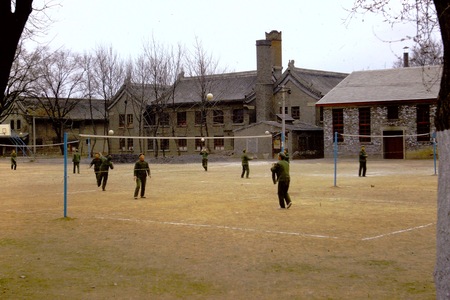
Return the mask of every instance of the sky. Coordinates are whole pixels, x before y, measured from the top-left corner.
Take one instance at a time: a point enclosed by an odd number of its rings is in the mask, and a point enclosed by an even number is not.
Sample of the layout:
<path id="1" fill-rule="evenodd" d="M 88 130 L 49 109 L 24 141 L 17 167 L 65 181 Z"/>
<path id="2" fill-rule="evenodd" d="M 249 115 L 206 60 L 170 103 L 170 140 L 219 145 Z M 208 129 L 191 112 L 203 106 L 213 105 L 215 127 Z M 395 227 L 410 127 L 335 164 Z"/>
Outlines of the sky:
<path id="1" fill-rule="evenodd" d="M 39 42 L 48 43 L 53 48 L 65 47 L 76 52 L 89 52 L 99 46 L 111 46 L 123 59 L 132 58 L 142 53 L 143 45 L 152 39 L 166 46 L 176 47 L 179 43 L 192 51 L 197 38 L 206 52 L 210 53 L 223 69 L 232 72 L 256 70 L 256 40 L 265 39 L 265 33 L 273 30 L 282 31 L 282 47 L 283 71 L 287 68 L 288 60 L 294 60 L 296 67 L 310 69 L 350 73 L 354 71 L 391 68 L 394 62 L 403 55 L 404 47 L 412 47 L 412 41 L 396 42 L 407 36 L 414 36 L 415 28 L 413 24 L 397 25 L 392 27 L 377 15 L 357 15 L 355 19 L 345 21 L 350 14 L 345 10 L 352 7 L 354 0 L 286 0 L 282 1 L 252 0 L 229 0 L 225 1 L 203 0 L 131 0 L 123 1 L 101 0 L 60 0 L 60 5 L 48 9 L 47 13 L 54 21 L 48 28 L 47 35 L 40 38 Z"/>

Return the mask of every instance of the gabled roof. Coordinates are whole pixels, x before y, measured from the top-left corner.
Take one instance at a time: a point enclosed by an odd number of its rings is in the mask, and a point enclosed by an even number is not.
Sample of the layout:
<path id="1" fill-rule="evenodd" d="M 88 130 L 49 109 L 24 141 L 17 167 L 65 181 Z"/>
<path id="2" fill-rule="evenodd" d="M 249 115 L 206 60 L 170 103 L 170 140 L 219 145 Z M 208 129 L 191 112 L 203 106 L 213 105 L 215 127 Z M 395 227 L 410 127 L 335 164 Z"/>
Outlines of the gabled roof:
<path id="1" fill-rule="evenodd" d="M 67 105 L 69 106 L 74 105 L 72 109 L 68 113 L 65 117 L 65 119 L 80 120 L 92 119 L 92 120 L 104 120 L 105 104 L 104 100 L 98 99 L 70 98 L 72 99 L 60 99 L 59 104 L 62 105 Z M 45 111 L 41 108 L 42 106 L 41 102 L 37 99 L 33 98 L 25 98 L 15 102 L 21 111 L 30 116 L 45 118 L 47 117 Z M 44 103 L 47 101 L 43 98 L 42 102 Z M 92 118 L 90 112 L 92 108 Z"/>
<path id="2" fill-rule="evenodd" d="M 120 99 L 125 96 L 129 96 L 129 101 L 135 101 L 144 103 L 147 105 L 156 100 L 155 89 L 153 85 L 149 84 L 139 84 L 133 83 L 126 81 L 117 92 L 114 96 L 109 105 L 108 110 L 115 106 Z M 157 88 L 162 95 L 167 88 L 163 87 Z"/>
<path id="3" fill-rule="evenodd" d="M 298 68 L 294 67 L 293 62 L 290 62 L 286 75 L 291 75 L 291 81 L 301 89 L 308 93 L 315 98 L 318 99 L 322 98 L 325 95 L 337 85 L 344 79 L 349 75 L 346 73 L 342 73 L 323 71 L 317 70 L 313 70 Z"/>
<path id="4" fill-rule="evenodd" d="M 196 103 L 201 102 L 200 87 L 200 82 L 203 82 L 210 93 L 214 95 L 213 101 L 244 101 L 248 95 L 252 94 L 256 81 L 256 71 L 249 71 L 247 72 L 225 73 L 223 74 L 209 75 L 202 77 L 181 77 L 176 87 L 174 101 L 176 104 L 191 103 Z"/>
<path id="5" fill-rule="evenodd" d="M 423 67 L 415 67 L 391 69 L 353 72 L 320 100 L 316 105 L 321 106 L 370 105 L 376 103 L 380 103 L 402 101 L 413 101 L 436 100 L 438 95 L 442 70 L 442 66 L 427 66 Z"/>

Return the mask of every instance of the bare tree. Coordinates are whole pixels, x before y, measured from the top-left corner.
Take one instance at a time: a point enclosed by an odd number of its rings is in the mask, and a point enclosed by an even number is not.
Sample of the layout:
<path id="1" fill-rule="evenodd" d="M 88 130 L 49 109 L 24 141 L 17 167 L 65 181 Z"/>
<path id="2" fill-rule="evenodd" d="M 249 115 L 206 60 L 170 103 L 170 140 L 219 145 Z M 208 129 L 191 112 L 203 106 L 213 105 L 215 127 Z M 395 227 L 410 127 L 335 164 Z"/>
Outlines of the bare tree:
<path id="1" fill-rule="evenodd" d="M 175 49 L 172 47 L 166 47 L 152 39 L 152 42 L 144 46 L 144 54 L 148 63 L 150 78 L 149 86 L 155 99 L 148 106 L 145 119 L 148 123 L 152 123 L 153 135 L 156 136 L 159 128 L 170 125 L 172 137 L 176 135 L 175 130 L 177 124 L 176 116 L 177 108 L 174 102 L 175 93 L 178 83 L 178 77 L 182 69 L 182 62 L 184 51 L 180 45 Z M 159 156 L 158 143 L 156 143 L 155 156 Z M 162 147 L 163 155 L 165 157 L 165 147 Z M 171 106 L 171 110 L 167 109 Z"/>
<path id="2" fill-rule="evenodd" d="M 38 106 L 35 110 L 35 114 L 41 117 L 45 117 L 49 119 L 55 134 L 57 142 L 62 142 L 65 129 L 71 128 L 72 119 L 68 117 L 70 112 L 76 107 L 78 102 L 75 98 L 80 97 L 84 70 L 80 66 L 80 59 L 79 55 L 71 53 L 70 51 L 62 49 L 51 53 L 43 57 L 39 66 L 35 71 L 39 75 L 28 92 L 28 96 L 38 102 Z M 61 145 L 61 154 L 65 150 Z"/>
<path id="3" fill-rule="evenodd" d="M 90 53 L 85 52 L 81 58 L 80 66 L 84 71 L 84 77 L 81 83 L 82 87 L 82 93 L 81 97 L 88 99 L 89 103 L 88 107 L 89 111 L 89 118 L 91 125 L 93 129 L 93 134 L 96 135 L 97 133 L 96 119 L 95 115 L 100 113 L 104 116 L 103 110 L 99 112 L 96 105 L 94 105 L 94 101 L 99 101 L 96 99 L 97 93 L 99 89 L 97 83 L 98 83 L 95 79 L 95 57 Z M 96 139 L 93 139 L 91 143 L 92 143 L 92 149 L 94 149 L 97 141 Z"/>
<path id="4" fill-rule="evenodd" d="M 5 92 L 5 103 L 4 110 L 0 111 L 0 122 L 2 122 L 10 113 L 13 106 L 11 105 L 27 92 L 28 88 L 36 79 L 37 74 L 33 72 L 38 66 L 40 62 L 42 48 L 37 48 L 31 52 L 26 50 L 22 43 L 20 43 L 16 52 L 16 56 L 12 65 L 8 82 Z"/>
<path id="5" fill-rule="evenodd" d="M 107 47 L 103 46 L 99 46 L 95 51 L 94 57 L 95 57 L 94 61 L 93 76 L 90 78 L 94 80 L 93 86 L 97 89 L 94 95 L 99 97 L 104 100 L 104 129 L 103 134 L 107 136 L 109 129 L 109 112 L 108 108 L 113 97 L 125 80 L 126 72 L 125 62 L 120 57 L 117 52 L 113 50 L 112 46 Z M 110 140 L 106 139 L 108 151 L 111 149 Z M 103 146 L 103 151 L 105 151 L 105 143 Z"/>
<path id="6" fill-rule="evenodd" d="M 438 197 L 437 202 L 438 210 L 437 214 L 436 251 L 435 283 L 437 299 L 450 299 L 450 237 L 450 166 L 450 0 L 409 0 L 401 1 L 401 10 L 394 10 L 389 5 L 390 1 L 362 0 L 356 0 L 352 12 L 357 13 L 371 12 L 381 14 L 392 24 L 409 21 L 416 24 L 417 32 L 414 39 L 417 43 L 426 45 L 431 39 L 435 31 L 439 28 L 443 46 L 443 68 L 438 97 L 438 104 L 435 122 L 437 132 L 439 159 Z M 398 5 L 397 0 L 392 2 Z"/>
<path id="7" fill-rule="evenodd" d="M 211 92 L 213 88 L 214 82 L 211 75 L 217 74 L 218 70 L 218 61 L 214 59 L 212 55 L 207 53 L 200 40 L 196 38 L 194 49 L 187 58 L 186 66 L 188 73 L 188 75 L 194 77 L 196 84 L 196 88 L 198 99 L 197 103 L 200 109 L 201 116 L 200 129 L 200 136 L 209 136 L 209 130 L 207 120 L 207 115 L 211 104 L 207 98 L 207 94 Z M 207 140 L 207 146 L 209 149 L 209 140 Z"/>
<path id="8" fill-rule="evenodd" d="M 408 66 L 413 67 L 420 66 L 435 65 L 439 65 L 443 64 L 443 59 L 442 44 L 430 39 L 429 41 L 419 44 L 415 44 L 411 50 L 411 55 L 408 54 L 409 59 Z M 404 67 L 404 57 L 397 57 L 397 61 L 393 65 L 394 68 L 399 68 Z"/>

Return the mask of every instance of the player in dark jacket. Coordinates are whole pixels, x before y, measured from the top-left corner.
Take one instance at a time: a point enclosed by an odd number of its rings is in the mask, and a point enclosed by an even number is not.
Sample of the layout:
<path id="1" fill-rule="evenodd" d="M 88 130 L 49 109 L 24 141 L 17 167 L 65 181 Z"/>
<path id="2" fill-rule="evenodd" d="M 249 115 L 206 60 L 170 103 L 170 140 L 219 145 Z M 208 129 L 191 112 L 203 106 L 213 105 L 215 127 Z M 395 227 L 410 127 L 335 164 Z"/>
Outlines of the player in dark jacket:
<path id="1" fill-rule="evenodd" d="M 102 190 L 105 191 L 106 184 L 107 184 L 109 169 L 114 169 L 114 167 L 112 162 L 112 158 L 109 154 L 107 157 L 102 159 L 102 163 L 100 166 L 100 172 L 98 186 L 102 185 Z"/>
<path id="2" fill-rule="evenodd" d="M 245 173 L 246 173 L 246 178 L 249 178 L 249 172 L 250 174 L 249 165 L 249 161 L 253 159 L 249 157 L 246 152 L 246 149 L 244 149 L 241 157 L 242 163 L 242 169 L 241 178 L 243 178 Z"/>
<path id="3" fill-rule="evenodd" d="M 94 166 L 94 171 L 96 179 L 97 185 L 100 186 L 100 167 L 102 163 L 101 154 L 102 153 L 96 153 L 93 159 L 90 164 L 89 168 L 92 168 L 90 167 Z"/>
<path id="4" fill-rule="evenodd" d="M 151 178 L 151 175 L 149 165 L 145 160 L 145 158 L 144 154 L 140 154 L 139 159 L 135 164 L 134 169 L 134 178 L 136 182 L 136 186 L 134 194 L 134 199 L 137 199 L 138 194 L 140 189 L 141 190 L 140 194 L 141 198 L 145 198 L 145 191 L 147 176 Z"/>
<path id="5" fill-rule="evenodd" d="M 286 157 L 284 153 L 279 153 L 278 157 L 279 161 L 276 163 L 274 163 L 271 169 L 272 175 L 272 179 L 274 184 L 278 183 L 278 195 L 280 208 L 284 209 L 285 208 L 290 209 L 292 202 L 288 193 L 290 182 L 289 168 L 289 164 L 286 160 Z"/>

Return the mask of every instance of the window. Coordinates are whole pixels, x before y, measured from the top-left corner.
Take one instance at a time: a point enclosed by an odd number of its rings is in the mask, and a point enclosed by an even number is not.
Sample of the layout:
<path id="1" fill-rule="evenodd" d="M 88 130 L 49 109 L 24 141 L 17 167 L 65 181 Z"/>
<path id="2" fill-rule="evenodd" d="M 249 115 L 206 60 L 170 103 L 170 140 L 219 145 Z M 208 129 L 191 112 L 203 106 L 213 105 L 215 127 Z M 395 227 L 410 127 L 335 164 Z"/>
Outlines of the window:
<path id="1" fill-rule="evenodd" d="M 214 149 L 217 150 L 224 150 L 224 139 L 222 138 L 216 138 L 215 136 L 214 141 Z"/>
<path id="2" fill-rule="evenodd" d="M 169 149 L 169 140 L 167 139 L 161 139 L 160 142 L 160 150 L 168 151 Z"/>
<path id="3" fill-rule="evenodd" d="M 133 127 L 133 119 L 134 121 L 133 117 L 133 114 L 127 114 L 127 127 Z"/>
<path id="4" fill-rule="evenodd" d="M 169 114 L 165 112 L 161 112 L 160 115 L 160 125 L 163 126 L 169 126 Z"/>
<path id="5" fill-rule="evenodd" d="M 179 151 L 187 151 L 187 140 L 185 139 L 179 139 L 178 142 L 178 147 Z"/>
<path id="6" fill-rule="evenodd" d="M 133 149 L 133 141 L 134 143 L 133 139 L 129 138 L 128 140 L 127 138 L 127 149 L 130 151 L 134 150 Z"/>
<path id="7" fill-rule="evenodd" d="M 186 127 L 187 125 L 187 121 L 186 112 L 177 112 L 177 126 L 182 127 Z"/>
<path id="8" fill-rule="evenodd" d="M 387 109 L 387 116 L 388 120 L 397 120 L 399 117 L 399 110 L 398 106 L 388 106 Z"/>
<path id="9" fill-rule="evenodd" d="M 293 119 L 299 120 L 300 118 L 300 107 L 298 106 L 293 106 L 291 109 L 291 114 Z"/>
<path id="10" fill-rule="evenodd" d="M 119 114 L 119 127 L 123 128 L 125 125 L 125 114 Z"/>
<path id="11" fill-rule="evenodd" d="M 371 122 L 370 107 L 368 108 L 359 108 L 359 136 L 360 134 L 359 141 L 362 142 L 371 142 L 371 136 L 370 138 L 371 132 Z"/>
<path id="12" fill-rule="evenodd" d="M 196 111 L 195 114 L 195 125 L 201 125 L 202 123 L 205 124 L 206 117 L 205 119 L 205 117 L 206 113 L 201 111 Z"/>
<path id="13" fill-rule="evenodd" d="M 233 112 L 233 123 L 237 124 L 245 122 L 244 121 L 243 109 L 234 109 Z"/>
<path id="14" fill-rule="evenodd" d="M 427 103 L 422 105 L 417 105 L 416 111 L 417 113 L 417 132 L 418 136 L 417 137 L 417 141 L 423 141 L 427 142 L 431 140 L 429 135 L 430 131 L 430 107 Z"/>
<path id="15" fill-rule="evenodd" d="M 289 107 L 285 106 L 285 114 L 288 114 L 288 108 Z M 279 108 L 279 113 L 282 114 L 283 112 L 282 111 L 282 107 Z"/>
<path id="16" fill-rule="evenodd" d="M 213 123 L 216 124 L 224 124 L 224 114 L 222 110 L 214 110 L 213 113 Z"/>
<path id="17" fill-rule="evenodd" d="M 14 120 L 10 120 L 10 126 L 11 130 L 15 130 L 15 126 L 13 125 L 15 125 Z"/>
<path id="18" fill-rule="evenodd" d="M 338 134 L 337 139 L 338 142 L 343 142 L 344 140 L 343 136 L 342 135 L 344 132 L 344 126 L 343 113 L 343 109 L 334 109 L 332 110 L 333 126 L 333 141 L 334 139 L 334 135 L 337 131 Z"/>
<path id="19" fill-rule="evenodd" d="M 144 112 L 144 117 L 146 121 L 146 125 L 147 124 L 150 126 L 155 126 L 156 124 L 156 113 L 152 110 L 148 110 Z"/>
<path id="20" fill-rule="evenodd" d="M 17 130 L 20 130 L 21 128 L 21 120 L 20 119 L 16 121 L 17 126 Z"/>
<path id="21" fill-rule="evenodd" d="M 322 123 L 323 123 L 323 119 L 324 111 L 322 105 L 319 109 L 319 122 Z"/>
<path id="22" fill-rule="evenodd" d="M 119 148 L 121 151 L 125 151 L 126 150 L 125 146 L 126 142 L 126 139 L 124 138 L 120 138 L 119 141 Z"/>
<path id="23" fill-rule="evenodd" d="M 154 151 L 154 146 L 155 140 L 151 139 L 149 139 L 147 143 L 147 150 L 150 151 Z"/>

